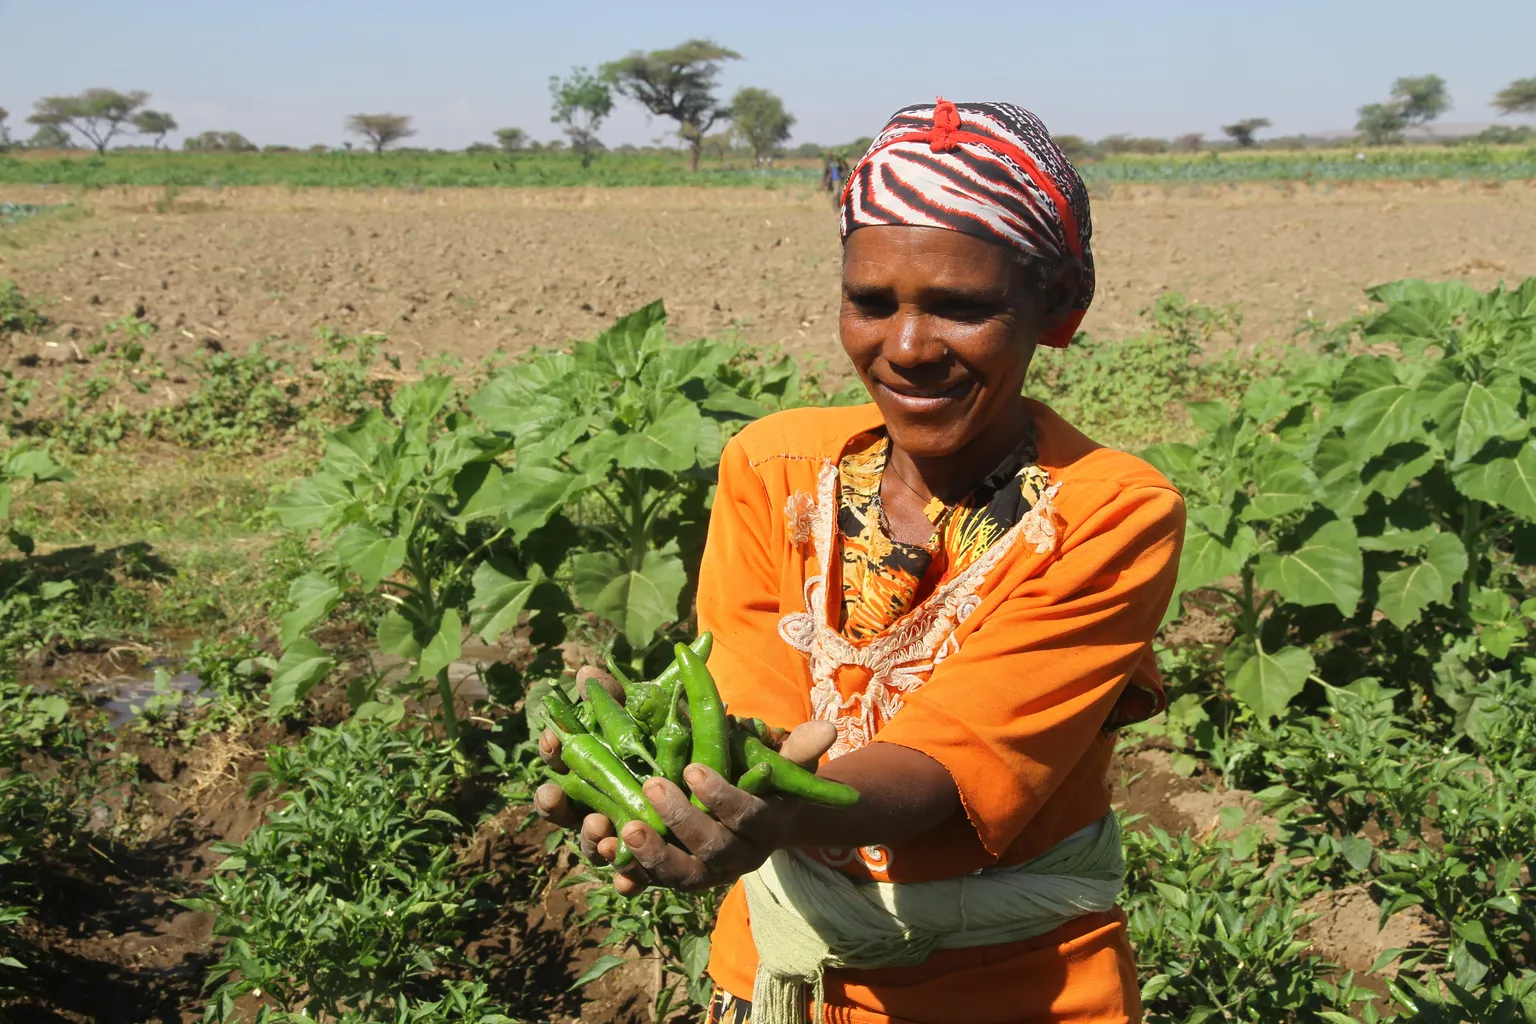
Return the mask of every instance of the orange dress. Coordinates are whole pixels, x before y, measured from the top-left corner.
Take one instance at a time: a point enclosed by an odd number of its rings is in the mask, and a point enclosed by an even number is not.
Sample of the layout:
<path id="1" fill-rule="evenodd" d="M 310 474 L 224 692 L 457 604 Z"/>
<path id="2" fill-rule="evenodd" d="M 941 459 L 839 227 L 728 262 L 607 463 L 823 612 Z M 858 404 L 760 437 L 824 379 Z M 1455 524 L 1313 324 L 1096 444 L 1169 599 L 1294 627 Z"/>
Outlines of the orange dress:
<path id="1" fill-rule="evenodd" d="M 709 665 L 732 712 L 786 728 L 819 717 L 839 730 L 832 758 L 872 742 L 896 743 L 924 752 L 950 770 L 963 805 L 950 820 L 914 840 L 893 846 L 811 852 L 856 878 L 915 883 L 957 877 L 987 866 L 1021 864 L 1108 812 L 1112 726 L 1156 711 L 1162 696 L 1150 644 L 1173 587 L 1183 529 L 1183 500 L 1161 474 L 1132 456 L 1097 446 L 1040 403 L 1030 401 L 1038 468 L 1045 475 L 1032 508 L 961 569 L 931 582 L 931 590 L 884 630 L 843 630 L 838 527 L 841 458 L 882 424 L 876 407 L 790 410 L 753 423 L 726 446 L 698 588 L 699 625 L 716 635 Z M 1083 1024 L 1140 1020 L 1135 972 L 1122 913 L 1087 915 L 1035 940 L 975 949 L 937 951 L 919 968 L 826 973 L 827 1024 L 928 1024 L 951 1021 Z M 738 884 L 722 904 L 713 939 L 710 974 L 726 992 L 750 1000 L 756 966 L 744 895 Z"/>

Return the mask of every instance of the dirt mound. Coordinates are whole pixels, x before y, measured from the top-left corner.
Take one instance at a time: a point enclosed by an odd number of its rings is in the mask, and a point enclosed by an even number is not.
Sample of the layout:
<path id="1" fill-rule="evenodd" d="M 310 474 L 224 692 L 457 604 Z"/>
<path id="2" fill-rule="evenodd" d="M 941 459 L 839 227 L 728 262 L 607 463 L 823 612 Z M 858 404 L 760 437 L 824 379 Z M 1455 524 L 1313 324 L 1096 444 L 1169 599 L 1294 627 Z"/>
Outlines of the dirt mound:
<path id="1" fill-rule="evenodd" d="M 1318 894 L 1303 904 L 1304 911 L 1321 915 L 1304 928 L 1301 935 L 1311 941 L 1316 954 L 1358 974 L 1369 971 L 1379 956 L 1388 949 L 1420 946 L 1437 941 L 1440 937 L 1427 916 L 1417 907 L 1410 907 L 1388 919 L 1384 926 L 1378 927 L 1380 907 L 1371 897 L 1367 887 L 1362 885 Z M 1395 968 L 1388 966 L 1381 973 L 1389 978 L 1395 976 Z"/>

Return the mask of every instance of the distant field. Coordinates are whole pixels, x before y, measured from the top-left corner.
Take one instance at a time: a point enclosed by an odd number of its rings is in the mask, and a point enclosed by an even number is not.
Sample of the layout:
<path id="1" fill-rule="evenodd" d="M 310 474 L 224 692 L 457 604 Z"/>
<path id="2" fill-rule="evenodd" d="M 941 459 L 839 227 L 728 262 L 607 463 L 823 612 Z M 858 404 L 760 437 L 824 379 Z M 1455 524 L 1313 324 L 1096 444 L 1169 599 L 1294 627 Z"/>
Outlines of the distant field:
<path id="1" fill-rule="evenodd" d="M 815 184 L 820 174 L 815 160 L 788 159 L 768 168 L 751 168 L 741 158 L 707 159 L 697 174 L 689 172 L 681 155 L 662 153 L 606 153 L 584 170 L 579 157 L 566 153 L 493 154 L 450 152 L 211 153 L 115 151 L 105 155 L 46 152 L 0 156 L 0 184 L 70 185 L 84 187 L 120 185 L 199 187 L 270 185 L 297 187 L 375 187 L 634 186 L 687 185 L 772 187 L 789 184 Z M 1391 147 L 1372 149 L 1213 151 L 1197 154 L 1128 155 L 1082 162 L 1081 172 L 1091 184 L 1225 183 L 1263 181 L 1319 182 L 1381 180 L 1536 180 L 1536 146 L 1468 146 Z"/>

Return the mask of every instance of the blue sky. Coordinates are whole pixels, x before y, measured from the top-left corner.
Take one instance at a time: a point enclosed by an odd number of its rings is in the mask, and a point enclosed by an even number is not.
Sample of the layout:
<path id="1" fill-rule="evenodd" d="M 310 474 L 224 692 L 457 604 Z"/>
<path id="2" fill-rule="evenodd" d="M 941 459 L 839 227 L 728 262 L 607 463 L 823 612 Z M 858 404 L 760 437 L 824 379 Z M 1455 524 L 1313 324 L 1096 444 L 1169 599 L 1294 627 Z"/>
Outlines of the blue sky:
<path id="1" fill-rule="evenodd" d="M 1358 105 L 1382 99 L 1398 75 L 1436 72 L 1448 79 L 1454 106 L 1445 121 L 1493 121 L 1488 99 L 1513 78 L 1536 75 L 1536 4 L 1528 0 L 1350 0 L 1111 2 L 908 3 L 897 0 L 775 0 L 769 3 L 524 2 L 351 0 L 258 0 L 248 3 L 153 0 L 0 0 L 0 99 L 15 134 L 36 98 L 98 85 L 150 91 L 153 106 L 175 114 L 185 133 L 233 129 L 262 144 L 340 143 L 348 113 L 389 111 L 414 115 L 420 146 L 460 147 L 508 124 L 550 139 L 548 77 L 578 64 L 596 65 L 635 48 L 667 47 L 691 36 L 711 36 L 744 54 L 725 72 L 723 93 L 751 84 L 778 92 L 798 118 L 795 141 L 844 142 L 875 131 L 893 109 L 942 94 L 952 99 L 1006 99 L 1031 107 L 1056 132 L 1098 137 L 1117 132 L 1170 136 L 1197 130 L 1215 138 L 1221 124 L 1247 116 L 1268 116 L 1278 134 L 1350 128 Z M 626 101 L 601 132 L 606 143 L 645 142 L 670 132 L 670 122 L 651 121 Z"/>

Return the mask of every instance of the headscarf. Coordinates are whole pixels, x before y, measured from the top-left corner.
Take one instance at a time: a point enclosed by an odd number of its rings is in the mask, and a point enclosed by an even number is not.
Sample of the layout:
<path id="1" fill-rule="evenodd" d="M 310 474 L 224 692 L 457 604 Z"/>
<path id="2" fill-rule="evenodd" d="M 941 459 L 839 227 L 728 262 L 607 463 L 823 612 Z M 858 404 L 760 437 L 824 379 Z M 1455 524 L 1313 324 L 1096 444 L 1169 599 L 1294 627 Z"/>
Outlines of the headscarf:
<path id="1" fill-rule="evenodd" d="M 935 104 L 909 106 L 895 113 L 850 175 L 843 192 L 841 233 L 844 240 L 857 227 L 883 225 L 929 226 L 950 229 L 1000 243 L 1051 264 L 1071 255 L 1080 259 L 1085 272 L 1068 321 L 1040 339 L 1046 346 L 1065 347 L 1074 335 L 1092 299 L 1094 286 L 1089 199 L 1081 178 L 1035 114 L 1007 103 L 952 103 L 941 98 Z"/>

